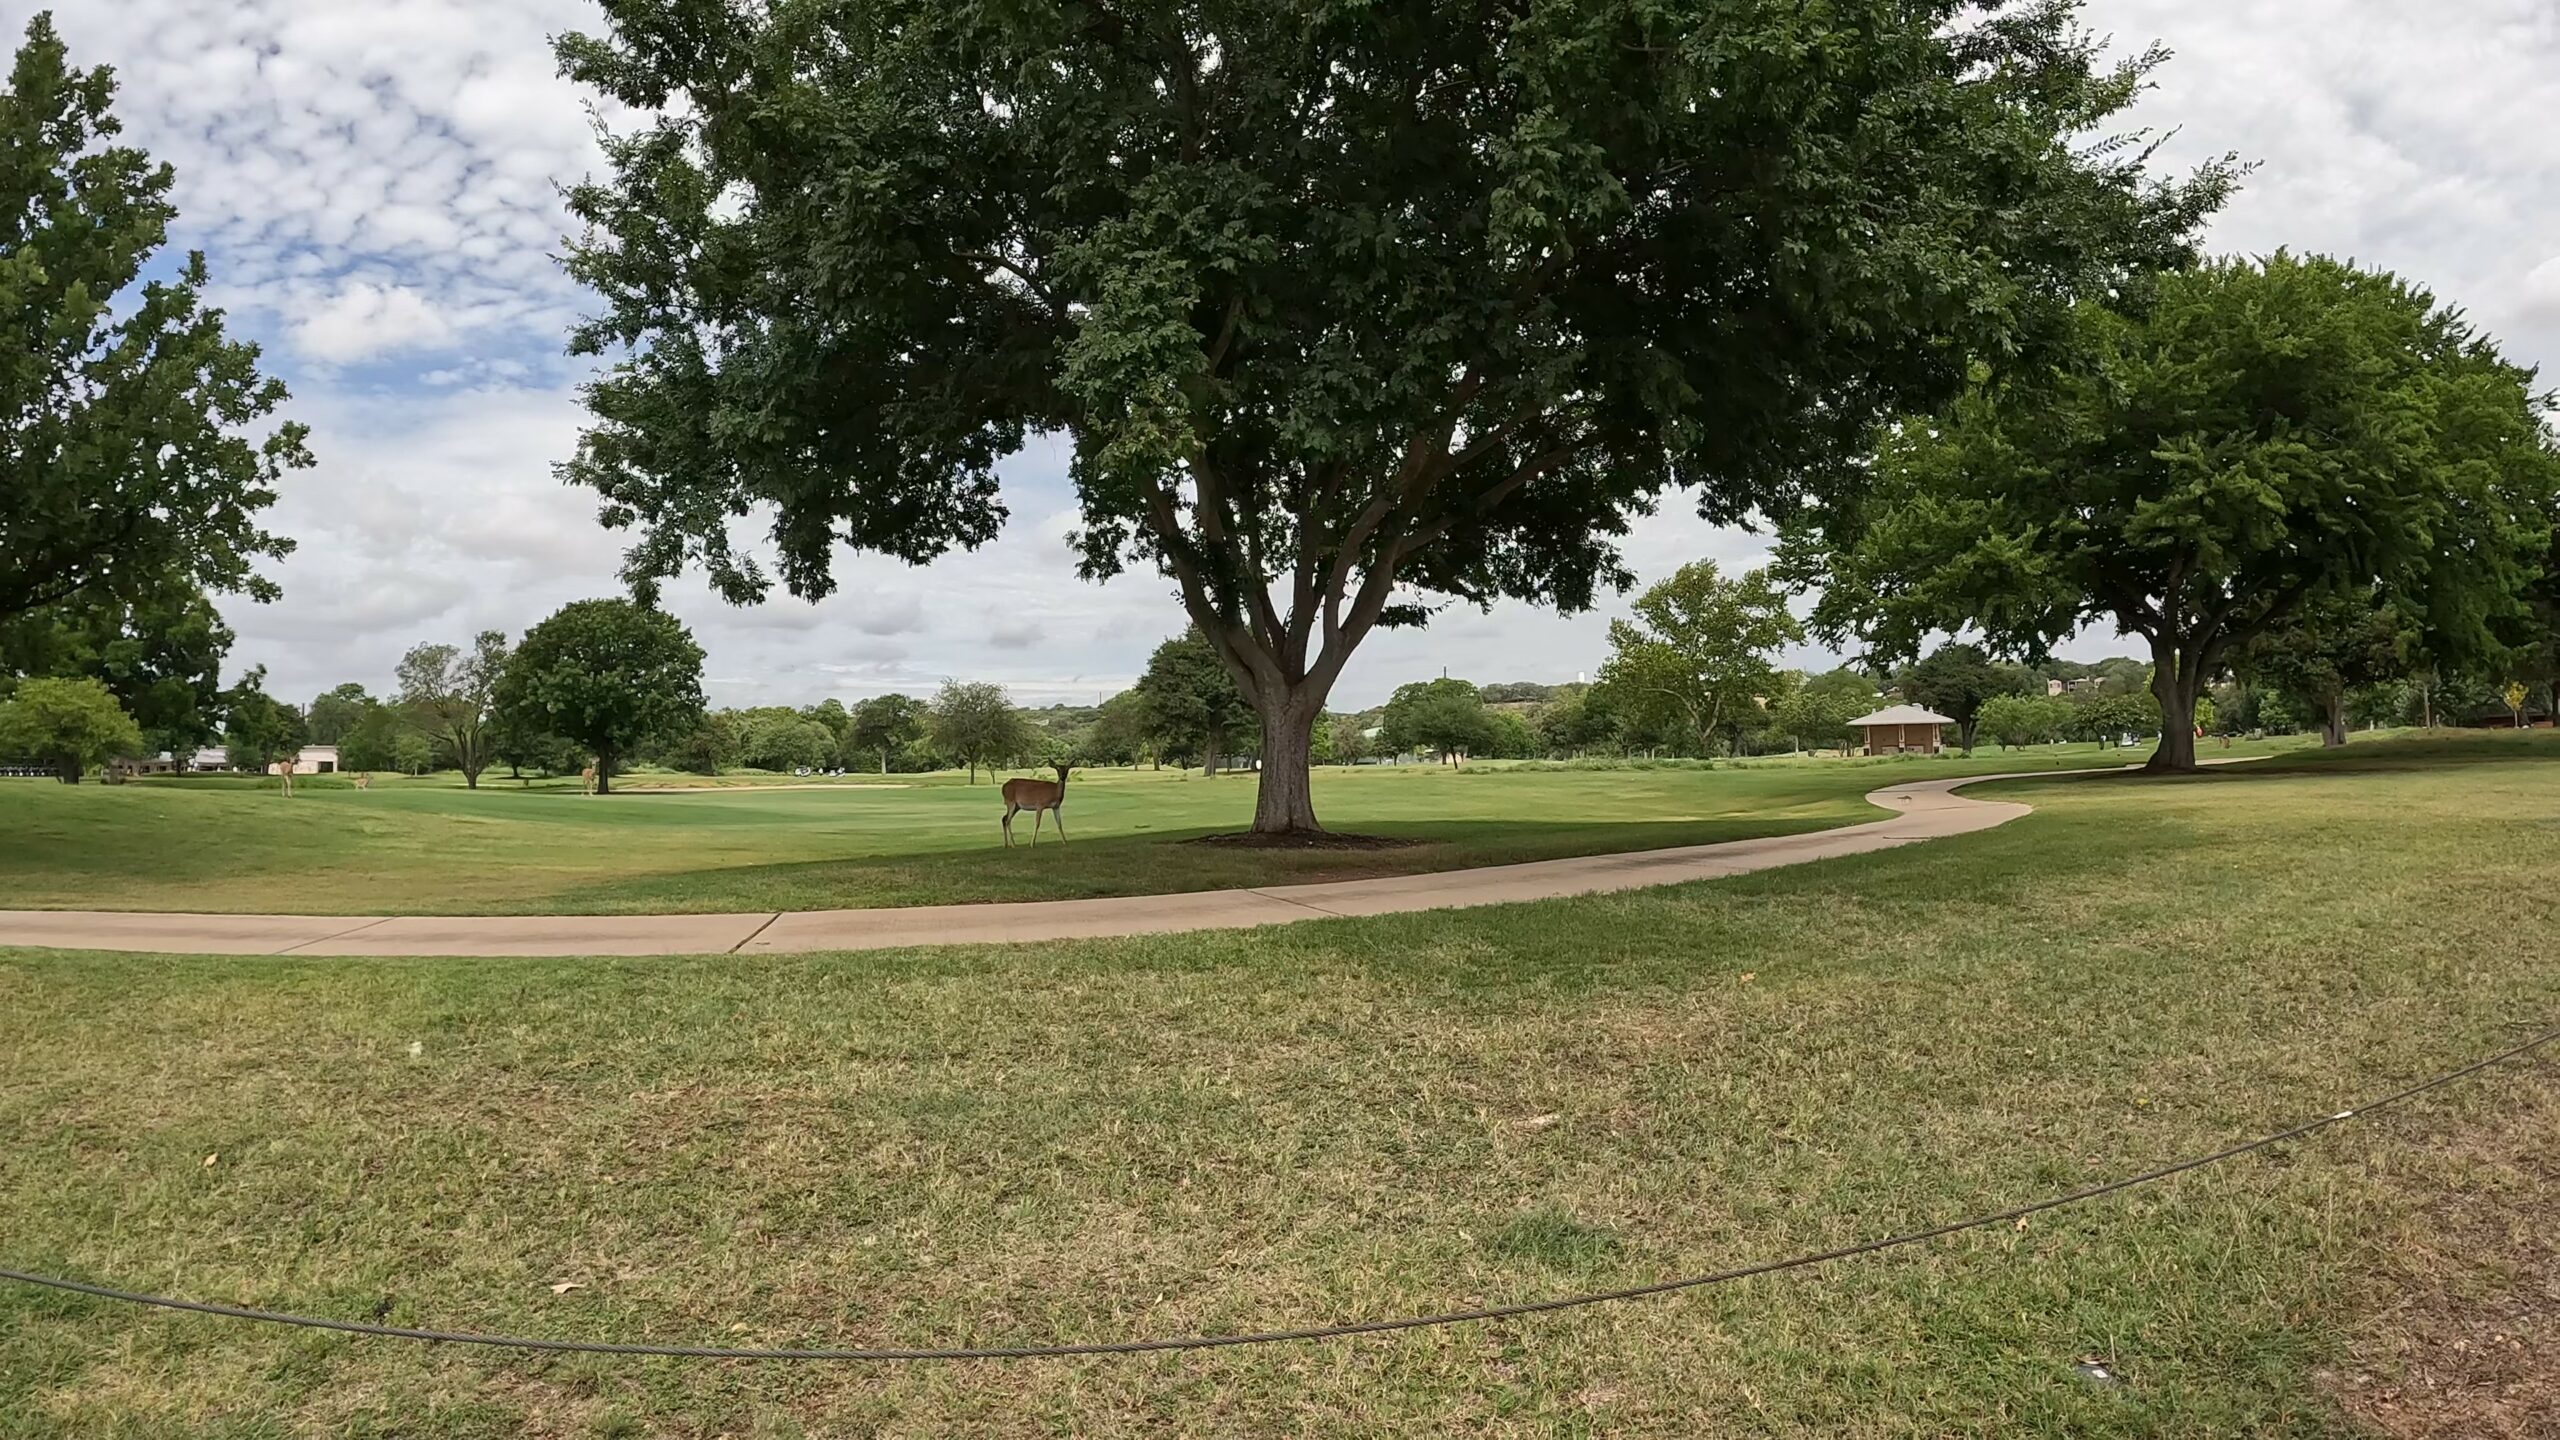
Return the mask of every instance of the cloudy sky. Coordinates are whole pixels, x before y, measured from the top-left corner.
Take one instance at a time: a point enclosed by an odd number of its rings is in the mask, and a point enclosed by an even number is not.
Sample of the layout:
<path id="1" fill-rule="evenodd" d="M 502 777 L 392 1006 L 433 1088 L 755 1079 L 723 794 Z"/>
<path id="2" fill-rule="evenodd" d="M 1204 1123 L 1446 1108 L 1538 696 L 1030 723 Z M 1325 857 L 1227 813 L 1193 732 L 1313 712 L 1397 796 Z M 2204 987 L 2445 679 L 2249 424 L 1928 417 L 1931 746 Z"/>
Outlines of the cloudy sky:
<path id="1" fill-rule="evenodd" d="M 183 244 L 208 250 L 222 301 L 292 387 L 321 464 L 290 479 L 276 517 L 302 548 L 276 569 L 284 600 L 225 607 L 240 636 L 233 663 L 268 665 L 275 694 L 303 697 L 350 678 L 381 689 L 406 645 L 497 627 L 513 634 L 567 600 L 612 592 L 619 542 L 550 471 L 573 447 L 580 416 L 562 336 L 582 302 L 551 259 L 568 229 L 554 184 L 601 168 L 579 94 L 553 75 L 548 36 L 596 24 L 590 0 L 52 0 L 76 63 L 114 66 L 129 138 L 177 167 Z M 2088 22 L 2132 49 L 2157 39 L 2178 52 L 2138 118 L 2181 132 L 2165 152 L 2173 165 L 2232 150 L 2261 166 L 2212 232 L 2217 249 L 2320 249 L 2404 271 L 2465 306 L 2521 360 L 2560 362 L 2560 151 L 2547 143 L 2560 92 L 2560 7 L 2551 0 L 2089 0 Z M 926 688 L 945 677 L 1000 680 L 1028 703 L 1094 699 L 1124 685 L 1182 616 L 1162 581 L 1141 575 L 1098 588 L 1076 581 L 1063 544 L 1073 505 L 1055 447 L 1034 447 L 1006 470 L 1013 524 L 995 545 L 918 571 L 869 557 L 843 565 L 844 592 L 817 608 L 786 600 L 735 610 L 694 589 L 668 597 L 706 646 L 715 704 L 790 702 Z M 1598 665 L 1609 611 L 1571 618 L 1509 606 L 1446 612 L 1428 632 L 1377 637 L 1355 659 L 1336 699 L 1358 706 L 1422 674 L 1556 681 Z M 1645 579 L 1701 556 L 1747 565 L 1763 552 L 1754 536 L 1710 530 L 1672 505 L 1629 548 Z M 39 5 L 0 0 L 12 39 Z M 2126 648 L 2101 634 L 2076 647 L 2086 657 Z"/>

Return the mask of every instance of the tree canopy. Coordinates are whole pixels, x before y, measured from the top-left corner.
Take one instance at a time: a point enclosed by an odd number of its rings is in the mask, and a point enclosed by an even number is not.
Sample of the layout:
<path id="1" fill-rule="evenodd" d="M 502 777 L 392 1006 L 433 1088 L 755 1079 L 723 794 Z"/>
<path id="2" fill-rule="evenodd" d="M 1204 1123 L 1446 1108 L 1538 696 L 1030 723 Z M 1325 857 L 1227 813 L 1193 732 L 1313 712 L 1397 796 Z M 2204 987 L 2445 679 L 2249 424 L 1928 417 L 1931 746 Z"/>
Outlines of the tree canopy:
<path id="1" fill-rule="evenodd" d="M 1977 719 L 1986 700 L 2020 691 L 2020 677 L 2010 668 L 1995 663 L 1979 646 L 1949 642 L 1897 676 L 1896 685 L 1907 700 L 1952 718 L 1958 726 L 1960 747 L 1969 754 L 1974 744 Z"/>
<path id="2" fill-rule="evenodd" d="M 972 785 L 979 767 L 1020 758 L 1030 744 L 1030 729 L 1002 686 L 990 683 L 946 682 L 937 693 L 926 715 L 929 743 L 946 759 L 966 765 Z"/>
<path id="3" fill-rule="evenodd" d="M 666 613 L 630 600 L 617 598 L 575 601 L 528 630 L 503 669 L 495 695 L 496 708 L 527 736 L 553 732 L 594 755 L 599 792 L 608 791 L 613 771 L 630 751 L 651 738 L 674 733 L 697 718 L 704 709 L 701 676 L 703 653 L 684 626 Z"/>
<path id="4" fill-rule="evenodd" d="M 1216 649 L 1196 627 L 1157 646 L 1136 688 L 1145 699 L 1147 734 L 1165 754 L 1178 757 L 1203 756 L 1206 773 L 1215 774 L 1233 744 L 1249 732 L 1255 714 Z"/>
<path id="5" fill-rule="evenodd" d="M 828 593 L 839 544 L 920 560 L 993 537 L 1004 518 L 995 468 L 1035 432 L 1066 433 L 1083 522 L 1073 541 L 1090 578 L 1148 566 L 1165 575 L 1263 722 L 1257 831 L 1316 828 L 1307 770 L 1311 729 L 1350 655 L 1377 626 L 1422 623 L 1436 604 L 1512 597 L 1576 610 L 1627 579 L 1618 542 L 1667 489 L 1690 485 L 1708 519 L 1784 512 L 1840 482 L 1876 419 L 1953 395 L 1972 358 L 2034 349 L 2074 297 L 2188 253 L 2187 235 L 2226 185 L 2220 166 L 2181 186 L 2146 177 L 2147 148 L 2103 136 L 2158 55 L 2107 65 L 2066 0 L 2012 7 L 1951 0 L 1592 0 L 1570 5 L 1302 5 L 1166 0 L 1100 5 L 705 5 L 693 0 L 620 0 L 603 32 L 559 41 L 565 72 L 651 119 L 608 143 L 611 176 L 574 189 L 571 269 L 603 302 L 572 344 L 616 363 L 586 394 L 593 421 L 565 475 L 601 494 L 607 524 L 640 528 L 626 571 L 641 590 L 693 563 L 729 598 Z M 770 507 L 766 553 L 739 545 L 733 522 Z"/>
<path id="6" fill-rule="evenodd" d="M 492 757 L 487 730 L 496 691 L 509 659 L 504 632 L 480 631 L 469 650 L 447 644 L 420 644 L 406 652 L 396 668 L 400 702 L 430 739 L 441 744 L 464 776 L 467 788 L 476 788 L 478 778 Z"/>
<path id="7" fill-rule="evenodd" d="M 2393 607 L 2372 597 L 2338 593 L 2308 604 L 2284 624 L 2259 635 L 2241 648 L 2234 663 L 2254 680 L 2280 689 L 2300 710 L 2319 718 L 2324 747 L 2345 745 L 2350 697 L 2356 691 L 2407 675 L 2415 639 Z"/>
<path id="8" fill-rule="evenodd" d="M 282 472 L 311 464 L 301 424 L 254 432 L 287 398 L 283 385 L 257 372 L 258 348 L 228 339 L 223 313 L 202 304 L 210 273 L 200 252 L 174 265 L 157 260 L 174 216 L 171 169 L 120 143 L 111 72 L 74 70 L 47 14 L 31 20 L 0 108 L 0 358 L 0 574 L 0 622 L 64 603 L 112 605 L 180 587 L 276 596 L 275 584 L 252 569 L 256 559 L 286 555 L 293 543 L 260 527 Z"/>
<path id="9" fill-rule="evenodd" d="M 246 674 L 224 698 L 226 760 L 235 769 L 262 774 L 279 761 L 295 756 L 307 740 L 303 720 L 295 708 L 270 696 L 264 689 L 265 673 L 261 666 Z"/>
<path id="10" fill-rule="evenodd" d="M 143 731 L 143 748 L 183 754 L 213 738 L 221 705 L 220 670 L 234 637 L 202 591 L 181 581 L 137 587 L 129 594 L 96 593 L 0 622 L 0 674 L 94 678 L 105 684 Z"/>
<path id="11" fill-rule="evenodd" d="M 1762 570 L 1726 580 L 1711 560 L 1689 563 L 1639 596 L 1632 608 L 1634 618 L 1610 623 L 1611 655 L 1600 670 L 1598 683 L 1621 713 L 1642 725 L 1677 725 L 1708 754 L 1726 728 L 1754 710 L 1776 681 L 1775 654 L 1783 645 L 1801 640 L 1804 632 L 1779 591 Z"/>
<path id="12" fill-rule="evenodd" d="M 1833 639 L 1859 633 L 1880 655 L 1911 655 L 1932 631 L 1973 627 L 2002 649 L 2035 654 L 2099 619 L 2149 640 L 2164 729 L 2154 768 L 2192 768 L 2194 699 L 2236 648 L 2333 594 L 2393 595 L 2440 656 L 2494 650 L 2547 539 L 2560 470 L 2528 369 L 2509 364 L 2456 313 L 2400 279 L 2323 258 L 2278 253 L 2261 261 L 2223 261 L 2161 275 L 2111 303 L 2081 306 L 2075 344 L 2060 363 L 1987 372 L 1947 411 L 1885 432 L 1865 499 L 1806 517 L 1783 541 L 1782 565 L 1794 580 L 1823 586 L 1815 627 Z"/>
<path id="13" fill-rule="evenodd" d="M 1383 743 L 1392 751 L 1428 750 L 1444 760 L 1468 753 L 1491 752 L 1498 738 L 1497 728 L 1476 686 L 1462 679 L 1445 677 L 1400 686 L 1386 703 L 1381 723 Z"/>
<path id="14" fill-rule="evenodd" d="M 888 774 L 893 757 L 924 738 L 928 708 L 925 702 L 898 692 L 862 700 L 854 707 L 847 744 L 877 755 L 881 774 Z"/>
<path id="15" fill-rule="evenodd" d="M 77 784 L 87 769 L 113 757 L 134 754 L 142 744 L 142 732 L 106 685 L 92 678 L 37 678 L 22 682 L 8 700 L 0 703 L 0 754 L 37 760 L 54 765 L 61 782 Z"/>

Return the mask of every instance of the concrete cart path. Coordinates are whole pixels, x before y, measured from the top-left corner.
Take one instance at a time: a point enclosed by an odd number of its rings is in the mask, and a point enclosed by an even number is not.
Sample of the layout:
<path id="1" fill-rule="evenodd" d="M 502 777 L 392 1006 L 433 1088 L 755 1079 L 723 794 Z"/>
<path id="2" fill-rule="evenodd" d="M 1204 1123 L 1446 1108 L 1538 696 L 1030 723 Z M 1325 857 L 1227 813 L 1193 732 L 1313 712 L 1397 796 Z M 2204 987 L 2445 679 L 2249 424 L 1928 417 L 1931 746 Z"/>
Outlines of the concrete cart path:
<path id="1" fill-rule="evenodd" d="M 2031 813 L 2024 804 L 1972 800 L 1954 793 L 1959 787 L 2002 779 L 2048 779 L 2085 770 L 1971 776 L 1890 787 L 1867 794 L 1868 802 L 1897 813 L 1886 819 L 1809 833 L 1380 878 L 1148 896 L 775 913 L 448 917 L 243 915 L 83 911 L 0 911 L 0 945 L 208 954 L 374 956 L 639 955 L 856 950 L 940 944 L 1024 942 L 1243 928 L 1329 917 L 1377 915 L 1537 900 L 1718 878 L 1988 829 Z"/>

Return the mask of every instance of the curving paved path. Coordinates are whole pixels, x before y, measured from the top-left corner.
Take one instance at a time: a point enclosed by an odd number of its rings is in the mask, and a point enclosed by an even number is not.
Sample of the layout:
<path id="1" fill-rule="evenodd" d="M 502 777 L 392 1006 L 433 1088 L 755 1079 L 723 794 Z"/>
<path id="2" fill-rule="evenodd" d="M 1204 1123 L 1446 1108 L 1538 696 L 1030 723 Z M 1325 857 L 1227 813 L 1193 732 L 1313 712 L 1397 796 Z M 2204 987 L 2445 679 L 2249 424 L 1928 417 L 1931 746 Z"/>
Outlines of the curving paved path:
<path id="1" fill-rule="evenodd" d="M 452 917 L 238 915 L 83 911 L 0 911 L 0 944 L 59 948 L 248 955 L 435 956 L 639 955 L 856 950 L 940 944 L 1021 942 L 1241 928 L 1327 917 L 1375 915 L 1546 899 L 1724 877 L 1988 829 L 2031 813 L 2025 804 L 1968 800 L 1953 791 L 1985 781 L 2094 773 L 2081 770 L 1970 776 L 1879 789 L 1867 801 L 1898 813 L 1883 820 L 1802 834 L 1382 878 L 1150 896 L 779 913 Z"/>

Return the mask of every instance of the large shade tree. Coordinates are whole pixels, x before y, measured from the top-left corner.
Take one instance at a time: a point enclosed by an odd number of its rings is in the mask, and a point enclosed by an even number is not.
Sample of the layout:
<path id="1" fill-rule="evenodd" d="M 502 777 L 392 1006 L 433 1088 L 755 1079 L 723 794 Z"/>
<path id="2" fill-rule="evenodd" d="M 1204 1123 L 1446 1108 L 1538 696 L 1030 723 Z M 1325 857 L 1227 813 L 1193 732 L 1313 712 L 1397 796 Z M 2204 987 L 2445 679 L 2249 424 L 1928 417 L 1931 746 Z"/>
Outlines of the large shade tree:
<path id="1" fill-rule="evenodd" d="M 87 769 L 118 755 L 130 755 L 142 745 L 142 732 L 105 683 L 86 677 L 38 678 L 24 681 L 6 701 L 0 701 L 0 755 L 37 760 L 53 766 L 62 783 L 77 784 Z"/>
<path id="2" fill-rule="evenodd" d="M 640 591 L 694 563 L 731 599 L 828 593 L 841 546 L 924 560 L 998 532 L 997 463 L 1039 432 L 1067 434 L 1083 523 L 1074 541 L 1088 577 L 1149 565 L 1165 575 L 1262 720 L 1257 831 L 1313 828 L 1309 734 L 1348 658 L 1377 626 L 1422 623 L 1436 604 L 1513 597 L 1575 610 L 1626 579 L 1617 542 L 1666 489 L 1689 484 L 1711 520 L 1792 509 L 1889 413 L 1946 399 L 1975 357 L 2032 348 L 2072 295 L 2100 290 L 2126 268 L 2175 258 L 2226 180 L 2219 167 L 2180 187 L 2147 180 L 2143 149 L 2095 134 L 2132 99 L 2156 54 L 2108 65 L 2066 0 L 1567 0 L 1563 3 L 1270 4 L 1263 0 L 1136 0 L 1109 4 L 616 0 L 605 31 L 560 42 L 566 72 L 653 119 L 608 144 L 612 175 L 570 194 L 586 229 L 569 266 L 604 302 L 573 345 L 616 362 L 586 395 L 594 420 L 566 476 L 601 493 L 606 524 L 640 528 L 626 571 Z"/>
<path id="3" fill-rule="evenodd" d="M 2114 303 L 2084 305 L 2068 360 L 1985 375 L 1946 411 L 1884 434 L 1864 502 L 1835 507 L 1790 532 L 1781 563 L 1799 581 L 1823 586 L 1815 628 L 1836 639 L 1860 633 L 1880 656 L 1911 655 L 1933 631 L 1972 627 L 1998 646 L 2033 655 L 2099 621 L 2149 641 L 2162 736 L 2152 769 L 2193 768 L 2195 700 L 2236 649 L 2334 595 L 2388 596 L 2443 660 L 2500 652 L 2542 551 L 2560 471 L 2530 370 L 2509 364 L 2456 313 L 2405 281 L 2324 258 L 2280 254 L 2166 274 Z"/>
<path id="4" fill-rule="evenodd" d="M 220 668 L 234 637 L 204 592 L 181 580 L 157 585 L 136 585 L 129 593 L 97 592 L 0 623 L 0 672 L 31 676 L 88 677 L 103 682 L 142 730 L 144 750 L 168 750 L 180 760 L 214 737 L 222 700 Z"/>
<path id="5" fill-rule="evenodd" d="M 929 743 L 945 758 L 967 766 L 970 783 L 975 784 L 978 768 L 1018 760 L 1031 746 L 1031 730 L 1003 687 L 989 682 L 945 682 L 924 714 Z"/>
<path id="6" fill-rule="evenodd" d="M 107 69 L 74 70 L 47 14 L 33 19 L 0 98 L 0 497 L 0 622 L 55 606 L 112 604 L 178 588 L 244 591 L 263 601 L 278 593 L 254 563 L 289 552 L 293 543 L 261 528 L 281 473 L 311 463 L 300 424 L 259 427 L 287 398 L 283 385 L 258 373 L 258 348 L 228 338 L 223 313 L 202 303 L 210 275 L 200 252 L 173 263 L 159 257 L 173 219 L 172 170 L 117 140 L 113 77 Z"/>
<path id="7" fill-rule="evenodd" d="M 925 702 L 898 692 L 862 700 L 853 709 L 845 743 L 849 747 L 877 755 L 880 774 L 888 774 L 893 756 L 903 753 L 924 737 L 929 706 Z"/>
<path id="8" fill-rule="evenodd" d="M 509 659 L 504 633 L 495 630 L 479 632 L 468 650 L 449 644 L 431 643 L 414 646 L 403 655 L 396 669 L 399 701 L 422 731 L 449 755 L 472 789 L 492 758 L 489 728 L 497 688 Z"/>
<path id="9" fill-rule="evenodd" d="M 1776 683 L 1776 651 L 1803 638 L 1803 628 L 1789 610 L 1785 598 L 1764 571 L 1753 571 L 1727 579 L 1712 561 L 1696 561 L 1647 589 L 1632 605 L 1632 618 L 1610 623 L 1611 654 L 1600 671 L 1599 688 L 1609 694 L 1621 714 L 1646 728 L 1677 731 L 1693 739 L 1705 755 L 1728 728 L 1754 712 Z"/>
<path id="10" fill-rule="evenodd" d="M 626 599 L 595 599 L 573 602 L 528 630 L 505 664 L 493 697 L 493 711 L 505 717 L 499 728 L 519 736 L 558 735 L 594 757 L 598 792 L 605 793 L 623 758 L 645 742 L 687 730 L 705 709 L 701 681 L 703 653 L 683 624 L 663 612 Z"/>
<path id="11" fill-rule="evenodd" d="M 1196 627 L 1182 635 L 1169 638 L 1156 647 L 1136 687 L 1145 704 L 1146 733 L 1161 752 L 1178 756 L 1201 755 L 1206 774 L 1216 774 L 1235 739 L 1249 733 L 1255 713 L 1213 644 Z"/>

